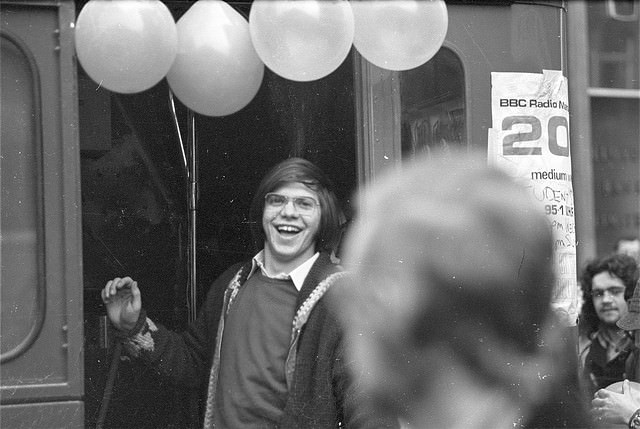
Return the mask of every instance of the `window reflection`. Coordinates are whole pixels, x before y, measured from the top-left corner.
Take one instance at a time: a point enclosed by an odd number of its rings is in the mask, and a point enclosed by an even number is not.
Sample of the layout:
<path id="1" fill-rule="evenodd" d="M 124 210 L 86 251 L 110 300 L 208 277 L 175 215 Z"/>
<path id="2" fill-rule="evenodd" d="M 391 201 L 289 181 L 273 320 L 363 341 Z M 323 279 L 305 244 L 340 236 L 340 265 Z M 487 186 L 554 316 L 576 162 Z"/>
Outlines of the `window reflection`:
<path id="1" fill-rule="evenodd" d="M 588 6 L 589 24 L 590 68 L 590 85 L 594 87 L 628 89 L 639 89 L 639 60 L 640 44 L 638 14 L 638 2 L 615 0 L 609 0 L 605 2 L 589 2 Z"/>
<path id="2" fill-rule="evenodd" d="M 596 231 L 599 248 L 606 252 L 611 249 L 618 238 L 626 236 L 637 236 L 640 226 L 640 215 L 638 211 L 640 204 L 640 171 L 638 164 L 640 157 L 637 137 L 640 132 L 638 121 L 640 113 L 638 100 L 628 99 L 602 98 L 592 98 L 592 122 L 599 125 L 592 128 L 593 138 L 593 159 L 594 191 L 596 215 Z"/>
<path id="3" fill-rule="evenodd" d="M 462 65 L 458 57 L 451 51 L 447 49 L 441 49 L 435 57 L 420 67 L 402 72 L 400 76 L 401 103 L 402 113 L 402 140 L 401 149 L 403 158 L 409 158 L 414 157 L 421 153 L 433 154 L 464 146 L 466 140 L 465 117 L 464 78 Z"/>

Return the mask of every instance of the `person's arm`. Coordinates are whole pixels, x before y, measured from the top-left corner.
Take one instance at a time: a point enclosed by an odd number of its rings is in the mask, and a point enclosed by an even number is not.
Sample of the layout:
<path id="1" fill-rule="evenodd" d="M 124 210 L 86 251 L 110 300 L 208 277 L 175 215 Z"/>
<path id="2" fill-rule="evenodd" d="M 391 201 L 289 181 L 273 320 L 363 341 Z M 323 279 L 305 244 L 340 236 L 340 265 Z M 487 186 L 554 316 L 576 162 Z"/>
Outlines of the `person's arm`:
<path id="1" fill-rule="evenodd" d="M 170 331 L 160 324 L 156 324 L 146 316 L 141 304 L 141 295 L 136 282 L 128 277 L 109 281 L 102 292 L 102 299 L 106 306 L 109 318 L 118 331 L 118 335 L 128 355 L 140 359 L 156 368 L 160 374 L 178 384 L 196 386 L 202 383 L 210 362 L 225 289 L 235 271 L 229 269 L 214 282 L 200 310 L 197 320 L 189 326 L 186 331 L 179 333 Z"/>
<path id="2" fill-rule="evenodd" d="M 640 429 L 640 395 L 631 389 L 628 380 L 624 380 L 622 387 L 622 393 L 618 393 L 605 389 L 601 389 L 596 392 L 592 401 L 592 411 L 595 418 L 604 423 L 626 425 L 633 429 Z M 632 421 L 633 416 L 637 416 L 636 421 Z"/>

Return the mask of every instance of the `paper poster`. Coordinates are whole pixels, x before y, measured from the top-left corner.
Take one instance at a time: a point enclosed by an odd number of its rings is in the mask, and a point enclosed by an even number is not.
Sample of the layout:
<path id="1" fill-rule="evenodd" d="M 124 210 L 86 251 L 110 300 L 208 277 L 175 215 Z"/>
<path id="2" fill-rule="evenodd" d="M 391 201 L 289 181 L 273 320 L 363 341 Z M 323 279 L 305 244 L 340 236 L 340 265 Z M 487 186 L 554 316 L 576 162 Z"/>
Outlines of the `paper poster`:
<path id="1" fill-rule="evenodd" d="M 492 128 L 488 130 L 488 162 L 506 171 L 529 189 L 532 195 L 543 207 L 553 232 L 554 246 L 554 267 L 556 278 L 552 300 L 552 306 L 567 326 L 575 326 L 579 310 L 576 262 L 576 246 L 574 208 L 570 151 L 569 125 L 568 82 L 560 71 L 543 70 L 542 73 L 518 73 L 492 72 Z"/>

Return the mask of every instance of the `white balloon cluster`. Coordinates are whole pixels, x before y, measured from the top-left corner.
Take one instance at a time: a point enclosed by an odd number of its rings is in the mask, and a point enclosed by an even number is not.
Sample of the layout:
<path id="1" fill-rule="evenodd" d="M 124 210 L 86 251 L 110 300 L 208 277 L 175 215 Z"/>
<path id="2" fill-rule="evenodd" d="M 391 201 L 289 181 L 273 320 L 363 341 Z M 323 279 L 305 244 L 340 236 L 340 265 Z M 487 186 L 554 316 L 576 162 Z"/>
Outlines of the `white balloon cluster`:
<path id="1" fill-rule="evenodd" d="M 278 75 L 294 81 L 312 81 L 327 76 L 342 64 L 353 45 L 364 58 L 379 67 L 394 70 L 407 70 L 425 64 L 440 48 L 447 32 L 448 20 L 446 4 L 440 0 L 253 0 L 248 21 L 223 0 L 197 0 L 176 23 L 167 7 L 159 0 L 90 0 L 81 11 L 76 22 L 75 36 L 77 57 L 90 78 L 113 92 L 134 93 L 149 89 L 166 76 L 171 89 L 188 108 L 203 115 L 222 116 L 237 112 L 251 101 L 261 86 L 265 65 Z"/>

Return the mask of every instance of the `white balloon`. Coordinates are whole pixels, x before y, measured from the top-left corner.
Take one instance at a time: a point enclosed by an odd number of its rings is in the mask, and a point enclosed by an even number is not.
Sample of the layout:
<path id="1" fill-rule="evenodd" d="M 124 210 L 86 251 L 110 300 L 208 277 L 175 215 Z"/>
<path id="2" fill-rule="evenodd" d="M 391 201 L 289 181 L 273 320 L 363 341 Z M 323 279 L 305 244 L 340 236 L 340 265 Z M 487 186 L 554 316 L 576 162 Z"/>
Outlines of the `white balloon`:
<path id="1" fill-rule="evenodd" d="M 266 66 L 282 77 L 296 81 L 312 81 L 327 76 L 340 66 L 347 56 L 353 43 L 354 31 L 353 13 L 347 0 L 254 0 L 251 7 L 249 22 L 252 41 L 258 54 Z"/>
<path id="2" fill-rule="evenodd" d="M 351 0 L 355 24 L 354 45 L 360 54 L 370 62 L 381 68 L 400 71 L 415 68 L 425 63 L 435 55 L 441 47 L 446 35 L 448 26 L 448 17 L 446 5 L 443 0 Z"/>
<path id="3" fill-rule="evenodd" d="M 262 83 L 264 72 L 264 66 L 254 49 L 250 38 L 248 21 L 223 0 L 198 0 L 178 21 L 178 54 L 167 76 L 170 87 L 178 99 L 193 111 L 207 116 L 225 116 L 241 110 L 255 97 Z"/>
<path id="4" fill-rule="evenodd" d="M 78 16 L 75 27 L 75 43 L 78 60 L 86 72 L 95 82 L 112 91 L 122 93 L 136 93 L 149 89 L 165 77 L 175 58 L 177 49 L 177 31 L 175 22 L 168 8 L 160 0 L 114 0 L 110 1 L 92 0 L 83 6 Z"/>

